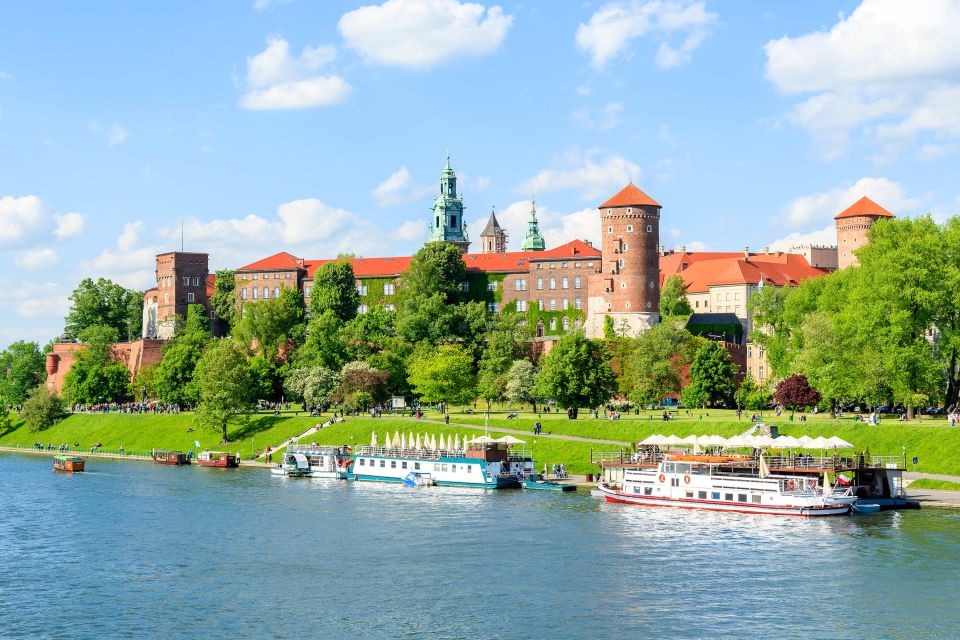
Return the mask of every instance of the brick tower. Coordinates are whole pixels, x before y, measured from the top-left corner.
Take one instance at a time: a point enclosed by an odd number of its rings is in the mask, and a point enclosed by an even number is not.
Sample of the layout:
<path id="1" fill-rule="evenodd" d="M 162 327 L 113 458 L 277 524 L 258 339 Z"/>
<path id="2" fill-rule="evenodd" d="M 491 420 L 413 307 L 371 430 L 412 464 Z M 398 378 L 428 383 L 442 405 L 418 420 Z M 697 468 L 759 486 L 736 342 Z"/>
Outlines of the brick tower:
<path id="1" fill-rule="evenodd" d="M 659 223 L 661 206 L 631 183 L 599 207 L 602 237 L 602 272 L 590 277 L 586 332 L 589 337 L 603 337 L 606 317 L 611 317 L 615 331 L 621 334 L 634 335 L 647 329 L 659 321 Z"/>
<path id="2" fill-rule="evenodd" d="M 173 337 L 175 330 L 174 317 L 178 315 L 184 320 L 187 315 L 187 309 L 190 304 L 202 304 L 206 309 L 209 316 L 209 303 L 207 289 L 208 263 L 208 253 L 167 252 L 156 256 L 156 287 L 146 292 L 144 302 L 143 337 L 167 339 Z"/>
<path id="3" fill-rule="evenodd" d="M 854 252 L 868 242 L 867 233 L 873 224 L 881 218 L 895 218 L 893 214 L 867 197 L 863 197 L 835 217 L 838 247 L 838 269 L 843 269 L 849 266 L 858 266 L 859 262 Z"/>
<path id="4" fill-rule="evenodd" d="M 490 217 L 480 236 L 481 253 L 504 253 L 507 249 L 507 232 L 500 226 L 493 210 L 491 210 Z"/>

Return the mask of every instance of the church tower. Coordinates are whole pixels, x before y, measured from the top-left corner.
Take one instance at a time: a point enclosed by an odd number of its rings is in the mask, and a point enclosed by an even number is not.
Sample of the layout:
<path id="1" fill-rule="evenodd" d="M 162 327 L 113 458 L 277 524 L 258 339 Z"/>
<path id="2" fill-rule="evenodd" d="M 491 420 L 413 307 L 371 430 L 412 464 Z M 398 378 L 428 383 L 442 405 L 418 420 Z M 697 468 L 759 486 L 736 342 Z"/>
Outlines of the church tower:
<path id="1" fill-rule="evenodd" d="M 487 223 L 480 235 L 481 253 L 502 253 L 506 252 L 507 238 L 507 232 L 501 228 L 493 210 L 492 209 Z"/>
<path id="2" fill-rule="evenodd" d="M 843 269 L 849 266 L 859 266 L 859 261 L 854 252 L 868 242 L 868 231 L 876 221 L 882 218 L 895 218 L 893 214 L 867 197 L 863 197 L 835 217 L 835 221 L 838 246 L 838 269 Z"/>
<path id="3" fill-rule="evenodd" d="M 539 227 L 536 215 L 535 200 L 531 196 L 531 204 L 530 217 L 528 223 L 528 229 L 523 242 L 522 247 L 522 251 L 541 251 L 545 250 L 545 240 L 539 231 Z"/>
<path id="4" fill-rule="evenodd" d="M 590 276 L 586 330 L 588 337 L 603 337 L 607 316 L 612 320 L 615 331 L 633 336 L 659 322 L 659 226 L 661 205 L 631 183 L 599 207 L 602 238 L 602 272 Z"/>
<path id="5" fill-rule="evenodd" d="M 457 193 L 457 180 L 448 155 L 445 167 L 441 173 L 440 182 L 440 193 L 435 197 L 433 205 L 433 218 L 430 226 L 428 242 L 442 241 L 454 244 L 459 248 L 461 254 L 467 253 L 470 243 L 463 215 L 464 208 L 462 199 Z"/>

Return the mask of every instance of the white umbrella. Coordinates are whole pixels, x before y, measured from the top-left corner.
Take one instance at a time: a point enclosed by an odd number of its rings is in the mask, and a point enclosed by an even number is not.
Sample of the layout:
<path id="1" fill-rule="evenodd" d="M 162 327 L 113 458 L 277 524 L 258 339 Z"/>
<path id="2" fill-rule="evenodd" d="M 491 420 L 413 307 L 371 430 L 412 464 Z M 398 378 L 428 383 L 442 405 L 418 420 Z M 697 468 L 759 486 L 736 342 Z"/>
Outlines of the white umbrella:
<path id="1" fill-rule="evenodd" d="M 814 439 L 807 435 L 803 435 L 798 438 L 798 440 L 802 446 L 806 447 L 807 444 L 813 441 L 813 440 Z"/>
<path id="2" fill-rule="evenodd" d="M 371 441 L 370 446 L 373 447 L 377 447 L 378 445 L 378 441 L 376 432 L 372 432 L 371 437 Z"/>
<path id="3" fill-rule="evenodd" d="M 643 446 L 647 446 L 658 445 L 662 443 L 662 436 L 655 434 L 649 436 L 638 443 L 638 445 Z"/>
<path id="4" fill-rule="evenodd" d="M 682 444 L 688 446 L 692 446 L 696 447 L 698 444 L 698 438 L 695 434 L 684 438 L 680 440 L 678 444 Z"/>
<path id="5" fill-rule="evenodd" d="M 762 436 L 754 436 L 752 439 L 753 443 L 751 444 L 755 447 L 771 447 L 776 446 L 775 439 L 769 436 L 760 435 Z"/>
<path id="6" fill-rule="evenodd" d="M 431 434 L 430 443 L 430 449 L 435 451 L 438 450 L 436 435 L 435 434 Z"/>
<path id="7" fill-rule="evenodd" d="M 700 442 L 711 446 L 726 446 L 728 442 L 727 438 L 716 434 L 707 436 Z"/>
<path id="8" fill-rule="evenodd" d="M 402 449 L 406 449 L 407 447 L 407 443 L 406 434 L 404 433 L 402 434 L 401 435 L 400 444 L 400 448 Z"/>
<path id="9" fill-rule="evenodd" d="M 395 431 L 394 437 L 392 442 L 392 446 L 395 448 L 399 448 L 401 445 L 401 438 L 399 432 Z"/>
<path id="10" fill-rule="evenodd" d="M 525 441 L 520 440 L 512 436 L 508 435 L 495 440 L 500 443 L 513 445 L 514 444 L 525 444 Z"/>
<path id="11" fill-rule="evenodd" d="M 750 446 L 749 436 L 742 435 L 737 435 L 727 439 L 725 445 L 726 447 L 731 448 L 736 448 Z"/>
<path id="12" fill-rule="evenodd" d="M 780 436 L 774 440 L 775 446 L 779 448 L 793 448 L 802 447 L 803 443 L 795 437 L 789 436 Z"/>
<path id="13" fill-rule="evenodd" d="M 409 432 L 408 439 L 408 443 L 411 448 L 414 446 L 415 440 L 414 434 L 411 432 Z"/>
<path id="14" fill-rule="evenodd" d="M 459 434 L 455 434 L 454 438 L 453 447 L 454 450 L 460 450 L 461 448 L 460 439 Z"/>
<path id="15" fill-rule="evenodd" d="M 821 436 L 808 443 L 807 447 L 813 449 L 825 449 L 833 447 L 829 440 Z"/>
<path id="16" fill-rule="evenodd" d="M 683 443 L 682 439 L 675 435 L 670 435 L 663 438 L 662 444 L 667 445 L 678 445 Z"/>
<path id="17" fill-rule="evenodd" d="M 833 436 L 828 439 L 828 441 L 833 448 L 843 449 L 854 448 L 854 445 L 836 436 Z"/>
<path id="18" fill-rule="evenodd" d="M 391 437 L 388 430 L 385 435 L 384 440 L 384 442 L 382 446 L 385 448 L 389 448 L 392 446 L 391 441 Z"/>
<path id="19" fill-rule="evenodd" d="M 416 434 L 415 447 L 417 449 L 419 449 L 423 448 L 421 436 L 420 432 Z"/>
<path id="20" fill-rule="evenodd" d="M 473 438 L 470 442 L 473 444 L 492 444 L 498 442 L 486 435 L 484 435 Z"/>

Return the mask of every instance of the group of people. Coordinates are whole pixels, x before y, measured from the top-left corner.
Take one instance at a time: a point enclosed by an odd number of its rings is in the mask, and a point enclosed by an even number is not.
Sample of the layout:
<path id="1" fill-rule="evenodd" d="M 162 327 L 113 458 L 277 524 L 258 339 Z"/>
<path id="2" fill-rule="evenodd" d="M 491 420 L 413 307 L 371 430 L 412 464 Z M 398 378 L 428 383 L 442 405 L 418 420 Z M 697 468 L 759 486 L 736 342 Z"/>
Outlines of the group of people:
<path id="1" fill-rule="evenodd" d="M 567 478 L 567 475 L 564 463 L 560 463 L 558 464 L 553 464 L 552 467 L 553 476 L 556 478 Z"/>
<path id="2" fill-rule="evenodd" d="M 33 442 L 33 449 L 41 451 L 53 451 L 55 450 L 61 453 L 65 453 L 71 450 L 71 445 L 68 443 L 64 443 L 57 445 L 50 443 L 45 444 L 41 442 Z M 103 446 L 98 442 L 90 447 L 90 452 L 94 453 Z M 72 446 L 75 449 L 80 449 L 80 444 L 76 441 Z M 123 454 L 124 450 L 122 444 L 120 447 L 120 453 Z"/>
<path id="3" fill-rule="evenodd" d="M 119 403 L 113 402 L 111 403 L 98 403 L 88 404 L 78 403 L 70 407 L 71 413 L 91 413 L 102 414 L 111 413 L 134 414 L 177 414 L 181 412 L 180 406 L 173 404 L 154 402 L 137 402 Z"/>

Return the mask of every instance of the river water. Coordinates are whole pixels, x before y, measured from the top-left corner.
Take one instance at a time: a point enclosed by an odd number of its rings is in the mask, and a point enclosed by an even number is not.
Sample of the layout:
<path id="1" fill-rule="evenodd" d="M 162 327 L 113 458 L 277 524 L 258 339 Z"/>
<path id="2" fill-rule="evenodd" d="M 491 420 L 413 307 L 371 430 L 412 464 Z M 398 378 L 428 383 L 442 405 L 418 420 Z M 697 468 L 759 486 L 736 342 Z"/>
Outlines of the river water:
<path id="1" fill-rule="evenodd" d="M 960 634 L 960 511 L 930 510 L 820 519 L 807 519 L 644 508 L 601 503 L 587 494 L 401 487 L 396 485 L 274 478 L 263 469 L 219 470 L 88 459 L 90 471 L 75 475 L 54 473 L 47 457 L 0 455 L 0 638 L 507 638 L 959 638 Z"/>

